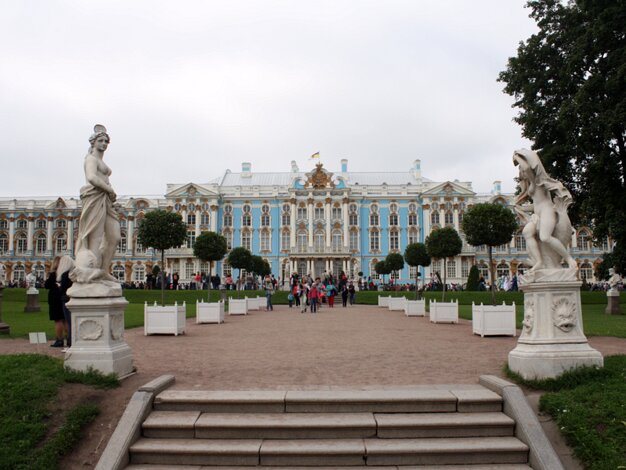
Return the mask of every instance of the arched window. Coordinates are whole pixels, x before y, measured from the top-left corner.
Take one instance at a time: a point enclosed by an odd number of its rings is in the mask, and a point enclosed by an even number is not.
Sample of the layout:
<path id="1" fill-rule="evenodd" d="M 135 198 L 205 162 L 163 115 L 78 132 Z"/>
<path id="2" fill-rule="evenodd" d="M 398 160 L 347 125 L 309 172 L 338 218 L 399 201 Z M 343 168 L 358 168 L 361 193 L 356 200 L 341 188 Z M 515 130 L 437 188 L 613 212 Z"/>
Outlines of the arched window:
<path id="1" fill-rule="evenodd" d="M 227 261 L 223 261 L 222 266 L 222 276 L 224 277 L 231 276 L 232 274 L 232 269 L 230 265 L 229 265 Z"/>
<path id="2" fill-rule="evenodd" d="M 454 219 L 453 212 L 449 211 L 447 212 L 446 212 L 444 217 L 445 219 L 445 225 L 448 226 L 453 226 L 454 224 Z"/>
<path id="3" fill-rule="evenodd" d="M 378 230 L 375 229 L 370 231 L 370 252 L 376 252 L 380 251 L 380 234 Z"/>
<path id="4" fill-rule="evenodd" d="M 526 240 L 524 236 L 523 236 L 521 232 L 520 232 L 515 235 L 515 245 L 517 250 L 520 251 L 526 251 Z"/>
<path id="5" fill-rule="evenodd" d="M 55 241 L 55 255 L 62 255 L 65 251 L 67 248 L 67 238 L 65 233 L 63 232 L 57 234 Z"/>
<path id="6" fill-rule="evenodd" d="M 325 235 L 324 231 L 320 230 L 319 230 L 314 233 L 314 246 L 315 252 L 320 253 L 324 251 L 325 239 Z"/>
<path id="7" fill-rule="evenodd" d="M 502 262 L 496 266 L 496 274 L 498 278 L 505 276 L 508 276 L 510 272 L 509 267 L 505 262 Z"/>
<path id="8" fill-rule="evenodd" d="M 127 244 L 127 236 L 125 232 L 122 232 L 120 241 L 117 246 L 117 251 L 116 249 L 117 254 L 123 254 L 126 252 Z"/>
<path id="9" fill-rule="evenodd" d="M 185 264 L 185 270 L 184 275 L 185 273 L 185 279 L 190 280 L 194 279 L 195 273 L 195 266 L 193 261 L 187 261 Z"/>
<path id="10" fill-rule="evenodd" d="M 58 228 L 63 229 L 67 227 L 67 223 L 65 219 L 57 219 L 55 223 L 56 228 Z"/>
<path id="11" fill-rule="evenodd" d="M 332 233 L 332 248 L 334 252 L 342 251 L 343 247 L 343 235 L 341 230 L 334 230 Z"/>
<path id="12" fill-rule="evenodd" d="M 269 227 L 270 225 L 270 215 L 267 213 L 263 213 L 261 216 L 261 226 L 264 227 Z"/>
<path id="13" fill-rule="evenodd" d="M 433 211 L 431 214 L 431 225 L 439 225 L 440 223 L 440 216 L 439 211 Z"/>
<path id="14" fill-rule="evenodd" d="M 24 281 L 25 279 L 25 269 L 24 265 L 18 264 L 13 268 L 13 272 L 12 276 L 14 281 Z"/>
<path id="15" fill-rule="evenodd" d="M 271 235 L 269 231 L 270 230 L 265 229 L 260 232 L 260 250 L 263 252 L 269 252 L 271 249 Z"/>
<path id="16" fill-rule="evenodd" d="M 223 226 L 226 227 L 232 227 L 233 222 L 232 215 L 229 213 L 225 213 L 223 216 Z"/>
<path id="17" fill-rule="evenodd" d="M 359 234 L 357 230 L 351 230 L 349 234 L 350 237 L 349 242 L 349 246 L 350 250 L 354 252 L 359 250 Z"/>
<path id="18" fill-rule="evenodd" d="M 341 220 L 342 218 L 342 212 L 341 205 L 340 207 L 337 203 L 332 209 L 332 211 L 331 216 L 332 220 Z"/>
<path id="19" fill-rule="evenodd" d="M 447 276 L 448 279 L 453 278 L 455 278 L 457 273 L 456 264 L 457 264 L 455 259 L 449 259 L 446 264 Z"/>
<path id="20" fill-rule="evenodd" d="M 398 215 L 395 213 L 391 213 L 389 216 L 389 225 L 392 226 L 397 226 L 398 224 Z"/>
<path id="21" fill-rule="evenodd" d="M 222 234 L 226 240 L 227 244 L 227 250 L 231 250 L 232 249 L 233 241 L 233 234 L 231 230 L 227 229 L 228 230 L 224 230 Z"/>
<path id="22" fill-rule="evenodd" d="M 35 237 L 35 249 L 36 253 L 40 255 L 45 253 L 45 252 L 47 248 L 47 239 L 46 234 L 41 233 Z"/>
<path id="23" fill-rule="evenodd" d="M 411 226 L 417 226 L 417 214 L 412 212 L 408 214 L 408 225 Z"/>
<path id="24" fill-rule="evenodd" d="M 187 233 L 186 243 L 186 247 L 192 249 L 195 243 L 195 241 L 196 235 L 195 230 L 188 230 Z"/>
<path id="25" fill-rule="evenodd" d="M 580 251 L 589 251 L 591 247 L 591 238 L 587 230 L 583 229 L 579 231 L 577 238 L 577 245 Z"/>
<path id="26" fill-rule="evenodd" d="M 408 243 L 410 244 L 417 243 L 418 241 L 419 234 L 417 229 L 415 228 L 410 228 L 408 232 Z"/>
<path id="27" fill-rule="evenodd" d="M 398 251 L 399 249 L 399 233 L 397 229 L 391 229 L 389 232 L 389 249 L 393 251 Z"/>
<path id="28" fill-rule="evenodd" d="M 47 225 L 47 221 L 44 219 L 38 219 L 36 222 L 36 228 L 39 229 L 46 229 Z"/>
<path id="29" fill-rule="evenodd" d="M 523 263 L 519 263 L 517 267 L 517 274 L 520 275 L 524 275 L 526 271 L 529 268 Z"/>
<path id="30" fill-rule="evenodd" d="M 251 225 L 251 215 L 248 213 L 244 213 L 242 216 L 242 226 L 245 227 L 250 227 Z"/>
<path id="31" fill-rule="evenodd" d="M 18 219 L 16 223 L 16 228 L 19 229 L 27 229 L 28 225 L 28 221 L 25 219 Z"/>
<path id="32" fill-rule="evenodd" d="M 5 219 L 0 219 L 0 229 L 8 229 L 8 221 Z"/>
<path id="33" fill-rule="evenodd" d="M 125 271 L 124 266 L 120 265 L 117 265 L 113 267 L 112 274 L 114 278 L 120 282 L 124 282 L 125 280 Z"/>
<path id="34" fill-rule="evenodd" d="M 45 279 L 45 268 L 43 265 L 39 264 L 38 264 L 34 266 L 34 268 L 37 278 L 41 280 Z"/>
<path id="35" fill-rule="evenodd" d="M 587 262 L 581 264 L 579 269 L 580 275 L 580 279 L 582 280 L 589 281 L 593 279 L 593 269 L 591 264 Z"/>
<path id="36" fill-rule="evenodd" d="M 370 264 L 370 276 L 372 280 L 378 280 L 379 278 L 379 274 L 376 272 L 375 267 L 378 262 L 378 260 L 377 259 L 373 259 Z"/>
<path id="37" fill-rule="evenodd" d="M 289 250 L 290 248 L 290 230 L 286 229 L 284 229 L 281 234 L 281 249 L 284 250 Z"/>
<path id="38" fill-rule="evenodd" d="M 145 266 L 143 265 L 136 265 L 133 270 L 133 281 L 141 282 L 145 281 L 146 277 L 145 270 Z"/>
<path id="39" fill-rule="evenodd" d="M 26 233 L 17 233 L 15 240 L 15 250 L 16 254 L 25 254 L 27 251 L 28 241 Z"/>
<path id="40" fill-rule="evenodd" d="M 283 206 L 282 221 L 282 225 L 285 226 L 289 226 L 291 222 L 291 209 L 289 204 L 284 204 Z"/>
<path id="41" fill-rule="evenodd" d="M 8 237 L 6 233 L 2 233 L 1 235 L 0 233 L 0 254 L 4 254 L 8 252 L 9 248 Z"/>
<path id="42" fill-rule="evenodd" d="M 481 264 L 477 264 L 477 269 L 478 267 L 480 277 L 482 277 L 486 280 L 488 280 L 490 276 L 489 275 L 489 268 L 487 264 L 485 263 L 479 263 Z"/>
<path id="43" fill-rule="evenodd" d="M 247 230 L 245 230 L 241 232 L 241 246 L 249 250 L 251 250 L 251 233 Z"/>
<path id="44" fill-rule="evenodd" d="M 210 225 L 210 214 L 207 212 L 203 212 L 201 215 L 201 225 L 206 226 Z"/>
<path id="45" fill-rule="evenodd" d="M 370 216 L 370 226 L 378 226 L 379 224 L 379 215 L 376 213 L 371 213 Z"/>

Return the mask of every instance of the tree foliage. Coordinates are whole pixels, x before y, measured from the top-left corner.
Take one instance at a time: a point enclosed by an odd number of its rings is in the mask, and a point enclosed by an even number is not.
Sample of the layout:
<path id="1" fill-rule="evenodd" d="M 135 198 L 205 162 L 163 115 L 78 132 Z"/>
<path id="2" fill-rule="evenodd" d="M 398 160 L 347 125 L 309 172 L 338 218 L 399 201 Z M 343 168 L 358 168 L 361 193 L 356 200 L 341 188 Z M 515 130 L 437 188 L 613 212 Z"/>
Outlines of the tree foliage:
<path id="1" fill-rule="evenodd" d="M 187 227 L 179 214 L 158 209 L 145 214 L 138 227 L 138 241 L 145 247 L 150 247 L 161 251 L 161 264 L 162 268 L 161 272 L 161 303 L 165 306 L 165 250 L 180 246 L 185 242 L 187 234 Z"/>
<path id="2" fill-rule="evenodd" d="M 390 272 L 397 271 L 401 271 L 404 267 L 404 259 L 402 255 L 398 253 L 389 253 L 385 260 L 385 263 L 388 268 Z"/>
<path id="3" fill-rule="evenodd" d="M 512 211 L 502 205 L 495 203 L 480 203 L 474 205 L 467 210 L 463 217 L 462 226 L 463 231 L 469 244 L 474 246 L 487 245 L 488 251 L 491 282 L 492 300 L 494 306 L 496 304 L 495 289 L 496 289 L 495 274 L 495 267 L 493 261 L 493 247 L 501 245 L 510 241 L 518 226 L 515 216 Z"/>
<path id="4" fill-rule="evenodd" d="M 573 223 L 592 226 L 595 239 L 602 239 L 609 234 L 617 244 L 615 252 L 623 265 L 626 260 L 626 35 L 623 28 L 626 23 L 626 1 L 589 1 L 533 0 L 528 2 L 531 17 L 536 21 L 539 31 L 520 44 L 516 56 L 509 59 L 507 67 L 498 77 L 505 85 L 504 91 L 515 98 L 514 104 L 520 111 L 515 119 L 522 127 L 524 136 L 533 141 L 533 149 L 538 150 L 547 171 L 566 185 L 574 197 L 574 205 L 570 213 Z"/>
<path id="5" fill-rule="evenodd" d="M 376 263 L 374 267 L 375 270 L 378 275 L 382 275 L 383 277 L 383 284 L 384 282 L 384 275 L 387 275 L 391 273 L 391 270 L 384 259 Z"/>
<path id="6" fill-rule="evenodd" d="M 475 264 L 471 266 L 468 277 L 465 291 L 479 291 L 479 285 L 480 275 L 478 267 Z"/>
<path id="7" fill-rule="evenodd" d="M 212 271 L 212 262 L 221 260 L 227 252 L 227 243 L 226 238 L 216 232 L 207 231 L 200 234 L 196 239 L 193 248 L 194 256 L 205 262 L 209 262 L 208 283 L 207 281 L 208 293 L 208 298 L 210 301 L 210 295 Z"/>
<path id="8" fill-rule="evenodd" d="M 267 275 L 271 274 L 271 267 L 267 261 L 260 256 L 256 255 L 252 255 L 252 262 L 251 271 L 258 275 L 263 277 Z"/>
<path id="9" fill-rule="evenodd" d="M 457 231 L 451 227 L 444 227 L 435 230 L 430 233 L 425 240 L 425 244 L 428 255 L 432 258 L 439 259 L 443 259 L 443 281 L 442 302 L 445 298 L 446 287 L 446 270 L 447 258 L 457 256 L 462 250 L 462 241 Z"/>
<path id="10" fill-rule="evenodd" d="M 231 250 L 227 258 L 228 262 L 232 268 L 239 269 L 239 277 L 241 277 L 241 269 L 252 270 L 253 266 L 253 256 L 251 252 L 247 249 L 243 247 L 236 247 Z"/>
<path id="11" fill-rule="evenodd" d="M 411 243 L 405 248 L 404 259 L 409 266 L 418 268 L 417 273 L 418 278 L 419 276 L 419 266 L 429 266 L 431 262 L 431 259 L 426 249 L 426 246 L 422 243 L 416 242 L 418 243 Z M 416 284 L 415 288 L 416 292 L 416 298 L 419 298 L 418 279 L 416 277 Z"/>

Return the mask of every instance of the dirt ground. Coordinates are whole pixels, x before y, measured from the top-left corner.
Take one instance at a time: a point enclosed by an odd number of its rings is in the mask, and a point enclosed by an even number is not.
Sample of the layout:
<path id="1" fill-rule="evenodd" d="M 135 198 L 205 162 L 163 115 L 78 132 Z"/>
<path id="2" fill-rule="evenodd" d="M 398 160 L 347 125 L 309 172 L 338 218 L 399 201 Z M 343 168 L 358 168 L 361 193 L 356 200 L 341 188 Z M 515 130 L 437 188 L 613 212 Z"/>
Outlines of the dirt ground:
<path id="1" fill-rule="evenodd" d="M 196 325 L 194 319 L 188 319 L 186 335 L 177 336 L 161 335 L 143 336 L 143 327 L 125 331 L 125 339 L 132 349 L 137 373 L 123 381 L 120 389 L 99 391 L 80 385 L 65 386 L 54 406 L 60 410 L 84 399 L 98 403 L 102 413 L 88 428 L 79 446 L 62 461 L 61 469 L 89 469 L 95 466 L 128 401 L 137 388 L 164 373 L 176 376 L 175 389 L 193 390 L 279 389 L 440 384 L 476 384 L 480 375 L 489 374 L 503 377 L 502 368 L 518 339 L 511 337 L 480 337 L 472 334 L 470 321 L 461 320 L 460 324 L 432 324 L 425 318 L 406 317 L 403 313 L 370 306 L 324 308 L 317 314 L 302 314 L 285 306 L 277 306 L 273 312 L 253 312 L 246 316 L 227 316 L 225 324 Z M 23 353 L 40 353 L 63 357 L 60 349 L 33 345 L 22 339 L 0 341 L 0 354 Z M 604 355 L 626 354 L 626 339 L 607 337 L 590 337 L 589 344 Z"/>

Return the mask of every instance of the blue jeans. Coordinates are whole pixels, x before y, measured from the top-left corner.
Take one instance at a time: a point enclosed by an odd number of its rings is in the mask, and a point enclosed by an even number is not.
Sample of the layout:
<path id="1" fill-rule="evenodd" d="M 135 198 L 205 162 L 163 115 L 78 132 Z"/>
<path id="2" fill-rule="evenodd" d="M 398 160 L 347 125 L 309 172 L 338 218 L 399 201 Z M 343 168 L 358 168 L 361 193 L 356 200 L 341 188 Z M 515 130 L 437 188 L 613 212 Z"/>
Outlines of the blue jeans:
<path id="1" fill-rule="evenodd" d="M 311 313 L 316 313 L 317 311 L 317 303 L 318 299 L 316 298 L 312 298 L 310 299 Z"/>
<path id="2" fill-rule="evenodd" d="M 270 293 L 266 293 L 266 309 L 269 310 L 273 310 L 272 299 L 272 294 Z"/>

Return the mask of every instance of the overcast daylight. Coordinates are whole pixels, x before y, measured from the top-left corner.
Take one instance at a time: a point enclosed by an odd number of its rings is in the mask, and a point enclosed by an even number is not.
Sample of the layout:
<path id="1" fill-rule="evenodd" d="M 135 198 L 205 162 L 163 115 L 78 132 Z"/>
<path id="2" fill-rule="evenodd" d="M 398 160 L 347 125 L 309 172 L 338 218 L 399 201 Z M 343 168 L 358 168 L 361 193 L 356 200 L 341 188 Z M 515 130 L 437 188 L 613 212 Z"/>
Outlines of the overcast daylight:
<path id="1" fill-rule="evenodd" d="M 84 181 L 82 164 L 94 123 L 105 124 L 112 140 L 105 157 L 113 172 L 110 180 L 119 195 L 163 195 L 168 183 L 207 182 L 221 176 L 227 168 L 238 172 L 243 161 L 251 162 L 253 171 L 289 171 L 292 159 L 305 171 L 314 166 L 309 157 L 317 151 L 328 170 L 338 171 L 341 159 L 348 158 L 350 171 L 407 171 L 418 157 L 425 177 L 438 181 L 453 180 L 472 181 L 475 192 L 489 192 L 495 179 L 503 181 L 502 190 L 513 191 L 516 171 L 511 161 L 512 150 L 529 145 L 512 119 L 517 112 L 496 78 L 519 44 L 536 30 L 523 0 L 463 1 L 334 0 L 330 1 L 187 1 L 181 2 L 52 0 L 48 1 L 2 1 L 0 40 L 4 46 L 0 80 L 1 158 L 4 177 L 0 197 L 77 196 Z"/>

